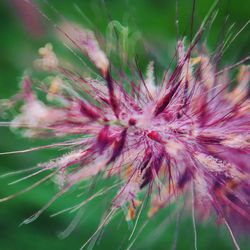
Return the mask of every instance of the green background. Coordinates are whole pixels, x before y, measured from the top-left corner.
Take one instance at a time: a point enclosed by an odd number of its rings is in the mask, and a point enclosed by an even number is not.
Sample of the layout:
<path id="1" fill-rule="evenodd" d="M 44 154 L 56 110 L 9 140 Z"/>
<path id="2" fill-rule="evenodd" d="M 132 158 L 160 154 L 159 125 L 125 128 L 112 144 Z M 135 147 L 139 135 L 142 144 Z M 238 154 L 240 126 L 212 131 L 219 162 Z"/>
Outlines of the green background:
<path id="1" fill-rule="evenodd" d="M 59 239 L 58 234 L 64 230 L 75 215 L 66 213 L 50 219 L 50 215 L 73 204 L 76 198 L 74 194 L 69 193 L 49 208 L 34 222 L 28 225 L 18 226 L 21 222 L 43 206 L 58 190 L 55 184 L 48 182 L 30 192 L 4 203 L 0 203 L 0 250 L 35 249 L 78 249 L 91 235 L 97 227 L 101 217 L 111 198 L 107 196 L 97 199 L 85 207 L 83 217 L 80 224 L 72 234 L 65 239 Z M 122 24 L 129 27 L 131 32 L 140 31 L 145 40 L 149 41 L 152 51 L 146 53 L 138 46 L 136 53 L 143 68 L 148 60 L 156 60 L 157 73 L 167 66 L 174 53 L 174 48 L 176 39 L 175 18 L 175 1 L 146 0 L 102 1 L 82 1 L 52 0 L 48 6 L 44 1 L 36 1 L 45 14 L 51 17 L 55 24 L 61 17 L 52 10 L 51 5 L 63 16 L 86 25 L 86 20 L 77 12 L 75 5 L 79 6 L 101 33 L 105 34 L 109 20 L 117 20 Z M 44 26 L 44 32 L 42 36 L 36 37 L 27 30 L 10 1 L 1 0 L 0 5 L 0 99 L 5 99 L 15 94 L 24 71 L 30 68 L 37 55 L 37 50 L 47 42 L 52 41 L 56 50 L 63 57 L 67 58 L 67 52 L 55 37 L 55 33 L 51 24 L 41 18 Z M 209 49 L 214 50 L 219 39 L 223 38 L 223 22 L 229 13 L 229 21 L 225 27 L 229 28 L 230 24 L 234 23 L 233 32 L 235 33 L 245 24 L 249 17 L 249 4 L 243 0 L 236 1 L 220 1 L 218 15 L 209 34 L 208 43 Z M 167 208 L 151 221 L 136 241 L 132 249 L 171 249 L 176 231 L 176 224 L 175 220 L 162 230 L 159 225 L 168 215 L 172 208 Z M 198 249 L 233 249 L 230 236 L 223 226 L 218 227 L 212 218 L 211 221 L 197 224 L 198 242 Z M 124 216 L 121 212 L 105 230 L 99 242 L 95 245 L 95 249 L 124 249 L 128 244 L 127 240 L 132 226 L 124 221 Z M 40 162 L 47 161 L 60 153 L 51 150 L 16 155 L 0 156 L 0 175 L 13 170 L 18 170 L 34 166 Z M 23 149 L 38 145 L 49 144 L 53 140 L 41 140 L 36 141 L 25 139 L 13 133 L 8 128 L 0 127 L 0 152 Z M 249 28 L 246 28 L 228 49 L 222 60 L 222 64 L 233 63 L 247 55 L 249 51 Z M 194 249 L 193 232 L 191 218 L 184 213 L 181 217 L 177 242 L 177 249 Z M 179 0 L 180 32 L 182 36 L 190 34 L 190 22 L 192 7 L 192 1 L 186 0 Z M 13 185 L 7 184 L 19 176 L 0 179 L 0 198 L 22 189 L 40 178 L 38 177 Z M 198 0 L 195 13 L 194 30 L 196 30 L 211 6 L 212 1 L 206 0 Z M 239 241 L 242 249 L 249 249 L 250 245 L 246 238 L 241 236 Z"/>

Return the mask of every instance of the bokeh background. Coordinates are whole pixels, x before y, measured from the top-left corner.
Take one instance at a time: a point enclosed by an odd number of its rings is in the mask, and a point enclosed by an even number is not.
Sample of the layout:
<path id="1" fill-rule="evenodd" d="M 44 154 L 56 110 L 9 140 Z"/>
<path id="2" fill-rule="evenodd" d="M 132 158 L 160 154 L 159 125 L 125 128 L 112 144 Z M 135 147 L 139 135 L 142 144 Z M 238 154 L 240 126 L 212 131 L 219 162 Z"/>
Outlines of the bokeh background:
<path id="1" fill-rule="evenodd" d="M 25 70 L 30 69 L 33 61 L 37 56 L 37 50 L 47 42 L 52 42 L 58 54 L 62 57 L 71 60 L 69 53 L 58 39 L 53 24 L 58 22 L 64 18 L 76 21 L 87 27 L 91 26 L 105 36 L 108 23 L 112 20 L 118 20 L 123 26 L 128 26 L 131 33 L 138 31 L 149 46 L 144 49 L 137 45 L 136 54 L 143 68 L 148 60 L 156 60 L 157 73 L 167 66 L 174 53 L 176 39 L 175 16 L 176 0 L 140 0 L 100 1 L 96 0 L 90 1 L 75 0 L 71 1 L 63 0 L 34 1 L 44 13 L 50 17 L 53 22 L 49 22 L 27 5 L 23 4 L 23 0 L 1 0 L 0 8 L 0 99 L 5 99 L 14 94 L 19 88 L 19 83 Z M 72 234 L 62 240 L 61 234 L 76 215 L 67 213 L 51 218 L 51 215 L 73 204 L 76 197 L 70 193 L 66 195 L 50 207 L 35 221 L 28 225 L 19 226 L 21 222 L 42 207 L 58 190 L 54 183 L 46 182 L 46 183 L 23 195 L 4 203 L 0 203 L 0 250 L 10 250 L 79 249 L 82 244 L 90 237 L 97 227 L 102 214 L 110 200 L 110 195 L 100 198 L 88 204 L 82 212 L 83 215 L 81 221 Z M 159 226 L 168 216 L 171 208 L 167 208 L 160 213 L 145 229 L 138 238 L 132 249 L 172 249 L 174 240 L 178 232 L 176 249 L 194 249 L 192 222 L 191 218 L 183 214 L 178 225 L 175 220 L 166 226 Z M 208 34 L 208 49 L 213 51 L 220 41 L 224 39 L 225 33 L 233 22 L 232 34 L 236 34 L 249 18 L 249 4 L 246 0 L 229 1 L 220 1 L 218 8 L 219 12 Z M 233 249 L 229 234 L 223 226 L 217 226 L 212 218 L 209 222 L 197 224 L 198 242 L 198 249 Z M 95 249 L 125 249 L 128 244 L 127 240 L 133 226 L 124 221 L 124 214 L 120 213 L 104 231 L 100 241 L 96 242 Z M 46 161 L 59 154 L 52 150 L 13 155 L 0 156 L 0 174 L 15 170 L 19 170 L 34 166 L 40 162 Z M 51 139 L 34 141 L 34 140 L 23 139 L 20 135 L 12 133 L 8 128 L 0 127 L 0 152 L 23 149 L 51 143 Z M 236 62 L 249 53 L 250 31 L 248 26 L 235 40 L 225 54 L 220 65 Z M 180 35 L 189 37 L 190 33 L 192 6 L 192 0 L 179 0 Z M 7 184 L 19 176 L 0 178 L 0 198 L 20 190 L 30 185 L 41 177 L 35 178 L 13 185 Z M 213 1 L 207 0 L 197 0 L 194 19 L 194 32 L 207 13 Z M 249 241 L 246 236 L 241 236 L 239 240 L 242 249 L 250 249 Z M 10 116 L 5 116 L 1 119 L 10 119 Z"/>

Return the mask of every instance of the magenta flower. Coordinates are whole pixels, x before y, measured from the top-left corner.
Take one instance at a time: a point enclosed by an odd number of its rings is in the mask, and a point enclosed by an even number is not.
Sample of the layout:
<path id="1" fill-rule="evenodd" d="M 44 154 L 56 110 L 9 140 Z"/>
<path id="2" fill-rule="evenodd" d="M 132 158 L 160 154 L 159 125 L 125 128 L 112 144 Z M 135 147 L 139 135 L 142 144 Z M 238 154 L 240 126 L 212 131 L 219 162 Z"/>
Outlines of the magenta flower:
<path id="1" fill-rule="evenodd" d="M 85 54 L 100 72 L 100 76 L 93 78 L 91 74 L 83 76 L 64 66 L 53 51 L 52 45 L 48 44 L 39 50 L 40 58 L 34 62 L 36 66 L 49 72 L 53 77 L 49 78 L 49 86 L 43 83 L 39 90 L 45 93 L 48 101 L 40 100 L 33 89 L 36 84 L 28 75 L 24 75 L 22 92 L 11 101 L 24 101 L 20 113 L 11 123 L 11 127 L 22 131 L 23 135 L 29 137 L 52 137 L 60 138 L 76 134 L 78 138 L 38 148 L 51 148 L 68 147 L 69 152 L 50 161 L 36 166 L 39 170 L 31 176 L 45 170 L 50 173 L 33 187 L 56 175 L 61 191 L 48 204 L 25 222 L 27 223 L 38 217 L 50 204 L 76 184 L 100 175 L 105 179 L 115 175 L 120 181 L 114 185 L 120 188 L 112 202 L 109 211 L 100 226 L 106 225 L 115 213 L 122 207 L 128 207 L 127 221 L 135 218 L 137 210 L 142 206 L 145 199 L 141 199 L 140 193 L 147 194 L 152 204 L 147 216 L 152 217 L 162 208 L 190 194 L 197 218 L 206 219 L 215 211 L 219 221 L 226 224 L 234 238 L 230 223 L 236 218 L 243 225 L 250 225 L 250 167 L 250 103 L 248 98 L 249 66 L 240 66 L 236 87 L 232 91 L 227 90 L 231 82 L 228 73 L 234 66 L 219 70 L 211 57 L 196 46 L 199 39 L 197 38 L 185 49 L 183 39 L 178 42 L 177 49 L 176 66 L 173 71 L 167 70 L 160 85 L 155 83 L 154 62 L 150 62 L 145 76 L 138 70 L 136 80 L 116 70 L 99 45 L 93 32 L 72 26 L 67 36 L 75 46 Z M 88 201 L 84 201 L 73 208 L 78 209 Z M 5 201 L 16 195 L 0 199 Z M 200 37 L 201 31 L 196 36 Z"/>

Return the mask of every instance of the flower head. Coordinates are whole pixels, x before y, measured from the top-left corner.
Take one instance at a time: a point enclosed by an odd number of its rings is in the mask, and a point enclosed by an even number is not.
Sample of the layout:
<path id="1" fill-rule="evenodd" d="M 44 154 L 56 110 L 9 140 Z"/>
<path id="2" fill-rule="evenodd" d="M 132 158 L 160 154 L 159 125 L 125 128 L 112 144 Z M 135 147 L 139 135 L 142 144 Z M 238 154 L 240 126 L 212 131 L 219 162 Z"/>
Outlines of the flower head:
<path id="1" fill-rule="evenodd" d="M 101 73 L 97 78 L 82 76 L 63 66 L 49 43 L 38 51 L 41 57 L 36 62 L 37 66 L 53 74 L 49 86 L 43 86 L 48 101 L 41 101 L 33 89 L 35 83 L 27 74 L 24 78 L 21 96 L 24 102 L 19 114 L 11 123 L 11 127 L 22 129 L 23 135 L 28 137 L 51 136 L 60 138 L 66 136 L 77 135 L 77 139 L 52 145 L 51 147 L 69 146 L 69 152 L 38 167 L 45 171 L 53 171 L 49 178 L 55 175 L 62 190 L 59 196 L 69 190 L 72 186 L 100 175 L 104 177 L 117 176 L 120 187 L 110 206 L 112 214 L 124 206 L 128 207 L 127 221 L 135 218 L 138 207 L 142 205 L 141 194 L 146 191 L 152 203 L 147 216 L 152 217 L 162 208 L 184 196 L 193 193 L 193 204 L 200 218 L 208 218 L 214 210 L 220 220 L 227 221 L 236 216 L 243 219 L 245 225 L 250 223 L 250 181 L 250 170 L 249 166 L 250 156 L 250 103 L 248 97 L 247 86 L 250 76 L 249 67 L 242 65 L 239 70 L 237 86 L 229 92 L 230 80 L 228 76 L 229 67 L 218 71 L 213 58 L 203 52 L 195 51 L 197 40 L 193 41 L 185 50 L 184 40 L 178 41 L 176 66 L 172 72 L 167 72 L 160 83 L 156 85 L 154 63 L 150 61 L 145 77 L 139 70 L 137 80 L 131 80 L 123 74 L 114 74 L 114 68 L 91 31 L 70 26 L 69 30 L 75 47 L 80 48 Z M 102 225 L 109 221 L 105 218 Z M 27 222 L 37 217 L 39 213 Z"/>

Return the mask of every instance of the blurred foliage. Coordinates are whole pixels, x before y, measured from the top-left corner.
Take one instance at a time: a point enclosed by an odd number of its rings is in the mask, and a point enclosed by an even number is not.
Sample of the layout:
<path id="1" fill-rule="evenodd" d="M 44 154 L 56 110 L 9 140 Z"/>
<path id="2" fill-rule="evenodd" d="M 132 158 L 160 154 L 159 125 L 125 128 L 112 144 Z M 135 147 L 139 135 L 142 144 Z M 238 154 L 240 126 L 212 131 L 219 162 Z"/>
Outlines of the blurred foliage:
<path id="1" fill-rule="evenodd" d="M 12 1 L 0 1 L 1 28 L 0 51 L 0 98 L 8 98 L 18 90 L 18 84 L 25 70 L 31 68 L 33 60 L 37 57 L 37 50 L 47 42 L 52 41 L 59 55 L 65 59 L 70 58 L 74 60 L 70 54 L 56 37 L 53 24 L 64 18 L 76 21 L 101 33 L 105 36 L 109 22 L 116 19 L 124 27 L 128 27 L 130 32 L 139 32 L 149 45 L 150 50 L 139 45 L 136 48 L 136 54 L 143 68 L 149 60 L 156 60 L 156 66 L 160 69 L 166 68 L 174 53 L 176 38 L 175 16 L 176 0 L 155 0 L 89 1 L 76 0 L 72 1 L 53 0 L 45 1 L 36 1 L 42 11 L 52 19 L 51 23 L 41 17 L 44 27 L 42 35 L 37 36 L 27 31 Z M 34 249 L 38 250 L 49 249 L 78 249 L 90 236 L 98 226 L 101 216 L 107 207 L 110 200 L 110 196 L 98 198 L 86 206 L 83 211 L 83 217 L 80 224 L 70 236 L 62 240 L 57 237 L 59 232 L 63 231 L 74 217 L 74 214 L 65 213 L 56 217 L 50 218 L 50 215 L 70 206 L 86 196 L 82 196 L 77 198 L 69 192 L 49 208 L 33 223 L 19 227 L 19 223 L 41 208 L 58 190 L 54 183 L 48 182 L 23 195 L 4 203 L 0 203 L 0 250 Z M 208 35 L 208 48 L 214 50 L 232 23 L 236 23 L 232 29 L 234 35 L 249 19 L 249 9 L 245 0 L 227 1 L 220 1 L 218 14 Z M 176 224 L 175 220 L 162 229 L 159 225 L 168 217 L 173 208 L 167 208 L 152 220 L 139 237 L 132 249 L 171 249 L 176 232 Z M 198 241 L 198 249 L 233 249 L 229 234 L 223 226 L 217 227 L 211 218 L 211 221 L 197 225 Z M 124 221 L 124 216 L 121 212 L 105 229 L 101 241 L 96 244 L 95 249 L 124 249 L 128 244 L 127 240 L 132 230 L 131 225 Z M 34 153 L 0 156 L 0 175 L 13 170 L 18 170 L 34 166 L 38 163 L 50 159 L 59 153 L 55 151 L 47 150 Z M 10 132 L 8 128 L 0 127 L 0 152 L 22 149 L 51 143 L 51 139 L 35 141 L 24 139 L 17 135 Z M 248 26 L 233 43 L 224 55 L 222 63 L 233 63 L 247 55 L 249 47 L 250 37 Z M 194 245 L 192 224 L 191 219 L 183 214 L 180 222 L 177 243 L 177 249 L 193 249 Z M 179 0 L 180 35 L 190 38 L 192 5 L 192 1 Z M 6 185 L 14 179 L 14 177 L 0 179 L 0 196 L 3 197 L 29 186 L 41 177 L 35 177 L 29 180 L 13 185 Z M 197 0 L 195 14 L 194 31 L 196 30 L 213 2 L 209 0 Z M 240 242 L 243 250 L 250 246 L 246 239 L 241 238 Z M 145 215 L 142 216 L 138 228 L 142 225 Z M 228 15 L 228 22 L 224 23 Z M 94 188 L 89 192 L 95 192 Z M 91 24 L 87 22 L 91 19 Z"/>

